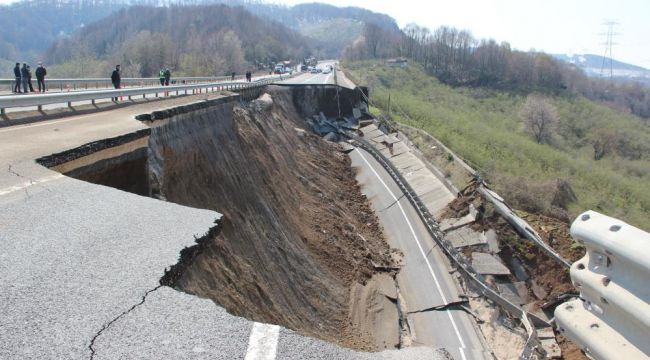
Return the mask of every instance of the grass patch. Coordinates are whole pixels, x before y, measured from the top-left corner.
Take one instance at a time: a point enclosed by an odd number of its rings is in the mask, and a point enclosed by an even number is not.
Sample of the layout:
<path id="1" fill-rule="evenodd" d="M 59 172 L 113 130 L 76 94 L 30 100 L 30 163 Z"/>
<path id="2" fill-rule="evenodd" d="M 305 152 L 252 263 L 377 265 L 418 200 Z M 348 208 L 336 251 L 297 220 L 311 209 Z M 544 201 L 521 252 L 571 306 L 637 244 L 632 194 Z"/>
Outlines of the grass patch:
<path id="1" fill-rule="evenodd" d="M 590 209 L 615 217 L 646 230 L 650 231 L 650 147 L 650 129 L 640 118 L 617 111 L 579 96 L 557 96 L 549 97 L 561 117 L 551 144 L 538 144 L 524 132 L 519 114 L 528 94 L 479 88 L 453 88 L 443 84 L 427 74 L 417 64 L 404 68 L 393 68 L 370 62 L 345 63 L 352 78 L 358 83 L 369 86 L 373 105 L 387 113 L 390 94 L 391 116 L 396 121 L 424 130 L 437 138 L 476 169 L 492 184 L 494 188 L 515 206 L 528 210 L 532 202 L 540 205 L 531 207 L 536 211 L 559 218 L 573 218 L 581 212 Z M 602 127 L 616 132 L 619 150 L 598 161 L 594 160 L 591 138 L 593 131 Z M 559 179 L 566 180 L 577 196 L 576 200 L 560 209 L 553 207 L 549 198 L 549 185 Z"/>

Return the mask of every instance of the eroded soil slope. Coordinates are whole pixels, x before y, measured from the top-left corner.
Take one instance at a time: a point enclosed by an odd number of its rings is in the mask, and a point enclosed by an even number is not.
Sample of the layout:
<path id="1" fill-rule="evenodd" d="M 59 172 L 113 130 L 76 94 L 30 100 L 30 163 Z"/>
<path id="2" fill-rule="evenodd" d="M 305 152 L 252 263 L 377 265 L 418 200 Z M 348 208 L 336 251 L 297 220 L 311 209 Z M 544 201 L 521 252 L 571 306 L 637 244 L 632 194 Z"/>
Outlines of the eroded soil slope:
<path id="1" fill-rule="evenodd" d="M 203 297 L 212 299 L 232 313 L 258 321 L 284 325 L 305 334 L 336 342 L 349 347 L 372 350 L 372 339 L 352 328 L 349 318 L 350 289 L 354 283 L 364 284 L 381 267 L 390 265 L 390 250 L 385 242 L 377 219 L 355 181 L 348 158 L 338 147 L 302 130 L 304 122 L 295 110 L 289 89 L 273 89 L 270 93 L 273 102 L 255 102 L 232 109 L 210 110 L 179 116 L 166 125 L 151 130 L 150 147 L 155 154 L 162 173 L 160 191 L 167 200 L 185 205 L 216 210 L 224 215 L 219 230 L 213 232 L 200 251 L 168 277 L 175 288 Z"/>

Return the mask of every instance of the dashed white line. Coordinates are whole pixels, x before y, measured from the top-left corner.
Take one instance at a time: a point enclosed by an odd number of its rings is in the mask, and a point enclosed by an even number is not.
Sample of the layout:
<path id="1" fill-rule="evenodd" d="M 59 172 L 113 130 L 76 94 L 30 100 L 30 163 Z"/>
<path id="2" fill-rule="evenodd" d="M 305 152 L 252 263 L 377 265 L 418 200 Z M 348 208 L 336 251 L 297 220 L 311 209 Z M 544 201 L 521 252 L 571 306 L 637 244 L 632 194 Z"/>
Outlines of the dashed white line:
<path id="1" fill-rule="evenodd" d="M 397 204 L 401 212 L 420 251 L 420 252 L 424 259 L 430 273 L 436 285 L 436 287 L 444 303 L 448 303 L 439 282 L 426 255 L 414 230 L 399 200 L 394 194 L 361 152 L 357 149 L 358 153 L 390 195 Z M 448 309 L 446 311 L 456 335 L 460 343 L 460 353 L 463 360 L 467 359 L 464 353 L 465 344 L 454 320 Z"/>
<path id="2" fill-rule="evenodd" d="M 251 332 L 247 350 L 245 360 L 275 360 L 277 352 L 277 348 L 280 328 L 278 325 L 273 325 L 254 322 Z"/>

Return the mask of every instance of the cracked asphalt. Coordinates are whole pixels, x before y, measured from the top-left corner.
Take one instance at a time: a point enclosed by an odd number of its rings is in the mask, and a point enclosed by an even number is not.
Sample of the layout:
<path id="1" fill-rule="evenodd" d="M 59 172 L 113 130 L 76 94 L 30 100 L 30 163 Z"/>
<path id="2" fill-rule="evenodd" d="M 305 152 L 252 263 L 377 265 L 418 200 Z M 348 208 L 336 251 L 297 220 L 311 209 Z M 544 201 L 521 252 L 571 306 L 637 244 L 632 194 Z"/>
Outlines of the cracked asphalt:
<path id="1" fill-rule="evenodd" d="M 212 302 L 159 285 L 159 280 L 166 268 L 176 263 L 181 249 L 194 244 L 194 239 L 206 233 L 221 215 L 216 212 L 177 205 L 66 177 L 36 164 L 33 159 L 109 137 L 122 135 L 145 128 L 133 115 L 206 98 L 201 95 L 135 105 L 104 112 L 69 117 L 19 126 L 0 128 L 0 315 L 0 359 L 245 359 L 253 322 L 230 314 Z M 268 359 L 447 359 L 445 351 L 424 347 L 370 354 L 355 352 L 281 328 L 276 351 Z"/>

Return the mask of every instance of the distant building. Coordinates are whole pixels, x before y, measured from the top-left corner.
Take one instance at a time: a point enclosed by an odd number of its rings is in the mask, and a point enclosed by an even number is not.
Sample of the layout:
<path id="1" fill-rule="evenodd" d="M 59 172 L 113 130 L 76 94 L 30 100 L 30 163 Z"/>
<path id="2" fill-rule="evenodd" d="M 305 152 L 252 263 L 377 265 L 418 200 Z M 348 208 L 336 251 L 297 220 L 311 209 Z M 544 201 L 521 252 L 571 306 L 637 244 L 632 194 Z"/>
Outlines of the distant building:
<path id="1" fill-rule="evenodd" d="M 387 59 L 386 62 L 387 65 L 393 67 L 407 67 L 408 65 L 408 60 L 405 58 L 395 58 L 393 59 Z"/>

